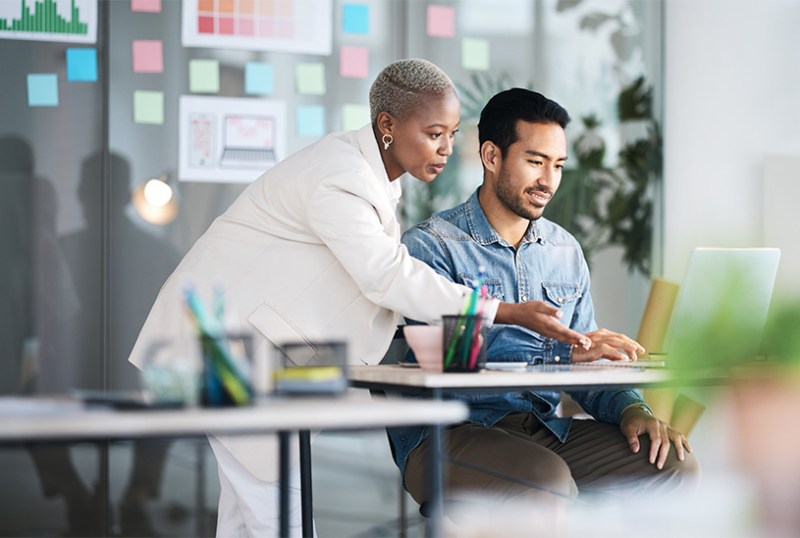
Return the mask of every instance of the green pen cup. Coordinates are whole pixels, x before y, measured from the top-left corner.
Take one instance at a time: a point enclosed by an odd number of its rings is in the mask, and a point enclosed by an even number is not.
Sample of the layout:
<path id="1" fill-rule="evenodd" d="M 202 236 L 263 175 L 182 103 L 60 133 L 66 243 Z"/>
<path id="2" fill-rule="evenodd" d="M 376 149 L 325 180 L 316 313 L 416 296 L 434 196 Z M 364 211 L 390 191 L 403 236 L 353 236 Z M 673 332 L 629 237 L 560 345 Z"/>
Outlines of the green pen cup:
<path id="1" fill-rule="evenodd" d="M 200 341 L 203 360 L 203 370 L 200 391 L 200 404 L 205 407 L 226 407 L 250 405 L 253 401 L 252 369 L 253 343 L 252 335 L 245 333 L 225 333 L 217 335 L 201 334 Z"/>
<path id="2" fill-rule="evenodd" d="M 448 372 L 478 372 L 486 365 L 486 336 L 488 325 L 484 316 L 475 314 L 476 315 L 446 315 L 442 317 L 443 325 L 443 371 Z"/>

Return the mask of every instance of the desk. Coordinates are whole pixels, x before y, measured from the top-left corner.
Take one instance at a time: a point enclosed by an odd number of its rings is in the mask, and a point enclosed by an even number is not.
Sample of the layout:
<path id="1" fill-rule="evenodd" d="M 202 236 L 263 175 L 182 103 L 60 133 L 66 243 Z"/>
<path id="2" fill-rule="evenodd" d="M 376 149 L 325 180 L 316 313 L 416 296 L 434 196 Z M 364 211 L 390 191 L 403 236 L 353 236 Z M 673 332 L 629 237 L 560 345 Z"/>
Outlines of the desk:
<path id="1" fill-rule="evenodd" d="M 467 409 L 461 402 L 368 400 L 361 398 L 309 398 L 275 399 L 250 407 L 210 409 L 193 408 L 176 410 L 113 410 L 108 408 L 86 407 L 78 402 L 53 398 L 0 398 L 0 444 L 54 441 L 103 441 L 157 437 L 201 437 L 207 435 L 244 435 L 278 433 L 281 445 L 279 463 L 281 480 L 279 505 L 281 536 L 288 536 L 288 495 L 289 437 L 292 432 L 321 429 L 330 430 L 366 429 L 408 425 L 443 425 L 464 420 L 467 416 Z"/>
<path id="2" fill-rule="evenodd" d="M 651 369 L 624 367 L 591 367 L 570 369 L 567 365 L 538 367 L 523 371 L 495 371 L 485 370 L 475 373 L 438 373 L 394 365 L 379 365 L 375 366 L 352 366 L 347 370 L 351 386 L 376 390 L 402 391 L 408 393 L 417 393 L 436 399 L 441 399 L 444 391 L 451 392 L 472 391 L 476 390 L 506 392 L 549 389 L 553 390 L 602 388 L 607 389 L 652 386 L 667 386 L 675 383 L 672 375 L 666 369 Z M 442 425 L 434 425 L 431 431 L 431 444 L 433 457 L 431 475 L 431 493 L 433 516 L 429 521 L 429 536 L 441 535 L 439 527 L 442 516 Z M 418 400 L 404 399 L 409 402 Z"/>
<path id="3" fill-rule="evenodd" d="M 483 370 L 476 373 L 437 373 L 393 365 L 351 366 L 348 373 L 351 385 L 356 387 L 385 390 L 401 390 L 407 392 L 419 392 L 439 398 L 442 391 L 463 391 L 493 389 L 504 392 L 527 389 L 534 390 L 551 389 L 556 390 L 578 388 L 582 389 L 597 388 L 615 388 L 670 385 L 674 383 L 673 377 L 667 369 L 650 369 L 627 367 L 589 367 L 581 369 L 571 369 L 567 366 L 536 367 L 523 371 L 505 371 Z"/>

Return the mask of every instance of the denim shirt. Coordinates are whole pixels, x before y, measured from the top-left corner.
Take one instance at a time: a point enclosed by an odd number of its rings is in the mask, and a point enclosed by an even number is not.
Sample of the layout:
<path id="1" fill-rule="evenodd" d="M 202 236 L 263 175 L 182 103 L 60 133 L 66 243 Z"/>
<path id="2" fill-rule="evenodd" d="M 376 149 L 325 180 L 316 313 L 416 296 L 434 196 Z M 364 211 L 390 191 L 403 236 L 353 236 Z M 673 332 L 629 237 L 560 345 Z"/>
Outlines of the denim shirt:
<path id="1" fill-rule="evenodd" d="M 484 268 L 484 282 L 491 296 L 506 302 L 543 301 L 559 308 L 563 314 L 561 321 L 577 332 L 586 333 L 596 330 L 588 268 L 578 241 L 563 228 L 544 218 L 532 221 L 518 249 L 505 241 L 489 223 L 478 201 L 478 188 L 465 203 L 437 214 L 406 232 L 402 238 L 411 255 L 425 262 L 447 279 L 475 288 L 479 266 Z M 508 393 L 445 393 L 444 398 L 464 401 L 470 408 L 468 421 L 490 427 L 508 414 L 515 412 L 532 413 L 563 443 L 567 437 L 572 419 L 555 417 L 555 411 L 560 399 L 559 391 L 528 391 Z M 568 364 L 571 359 L 571 346 L 519 326 L 494 324 L 487 334 L 487 360 L 555 364 Z M 631 404 L 644 402 L 637 390 L 569 391 L 583 409 L 597 420 L 618 424 L 623 410 Z M 427 427 L 387 428 L 394 458 L 402 473 L 408 456 L 427 436 Z"/>

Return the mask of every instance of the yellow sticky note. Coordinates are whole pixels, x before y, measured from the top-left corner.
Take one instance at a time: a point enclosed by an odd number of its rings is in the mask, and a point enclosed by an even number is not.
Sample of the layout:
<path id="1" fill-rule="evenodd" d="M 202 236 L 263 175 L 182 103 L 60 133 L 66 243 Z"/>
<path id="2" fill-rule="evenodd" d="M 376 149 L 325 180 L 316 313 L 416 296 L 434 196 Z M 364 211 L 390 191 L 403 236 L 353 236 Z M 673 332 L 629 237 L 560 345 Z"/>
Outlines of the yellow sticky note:
<path id="1" fill-rule="evenodd" d="M 301 94 L 320 95 L 324 95 L 326 91 L 325 86 L 325 76 L 324 65 L 320 63 L 302 63 L 296 65 L 296 72 L 295 70 L 297 92 Z"/>
<path id="2" fill-rule="evenodd" d="M 163 92 L 157 91 L 134 91 L 133 102 L 134 122 L 142 124 L 156 124 L 160 125 L 164 123 L 164 96 Z"/>
<path id="3" fill-rule="evenodd" d="M 360 128 L 370 122 L 370 111 L 369 107 L 365 105 L 349 104 L 343 105 L 342 114 L 343 130 L 355 130 Z"/>
<path id="4" fill-rule="evenodd" d="M 195 93 L 218 93 L 220 84 L 219 67 L 219 63 L 217 60 L 203 59 L 190 60 L 189 67 L 189 80 L 190 92 Z"/>
<path id="5" fill-rule="evenodd" d="M 490 62 L 490 52 L 489 43 L 486 39 L 467 38 L 462 39 L 462 65 L 465 69 L 472 70 L 488 70 Z"/>

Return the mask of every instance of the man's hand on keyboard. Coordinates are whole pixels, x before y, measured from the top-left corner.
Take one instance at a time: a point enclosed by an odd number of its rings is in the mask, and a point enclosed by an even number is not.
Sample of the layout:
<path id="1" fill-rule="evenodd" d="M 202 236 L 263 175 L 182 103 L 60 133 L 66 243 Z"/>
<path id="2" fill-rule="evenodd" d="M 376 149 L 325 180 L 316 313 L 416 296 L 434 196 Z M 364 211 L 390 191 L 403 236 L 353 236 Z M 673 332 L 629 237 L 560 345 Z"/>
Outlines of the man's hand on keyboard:
<path id="1" fill-rule="evenodd" d="M 579 346 L 574 346 L 572 353 L 572 363 L 588 362 L 603 358 L 609 359 L 613 361 L 636 361 L 640 355 L 644 354 L 645 350 L 639 343 L 623 334 L 610 331 L 606 329 L 601 329 L 587 334 L 592 343 L 589 349 L 584 349 Z"/>

